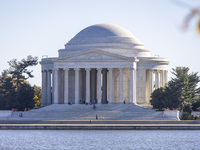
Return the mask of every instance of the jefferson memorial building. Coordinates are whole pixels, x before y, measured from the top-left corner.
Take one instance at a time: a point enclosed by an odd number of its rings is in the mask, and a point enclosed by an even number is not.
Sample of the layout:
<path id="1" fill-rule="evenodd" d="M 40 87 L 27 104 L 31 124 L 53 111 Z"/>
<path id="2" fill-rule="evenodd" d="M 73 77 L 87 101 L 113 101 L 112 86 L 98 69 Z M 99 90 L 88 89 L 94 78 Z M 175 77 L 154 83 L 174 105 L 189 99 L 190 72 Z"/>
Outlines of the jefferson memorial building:
<path id="1" fill-rule="evenodd" d="M 100 104 L 112 103 L 114 104 L 123 103 L 130 104 L 128 103 L 141 104 L 149 104 L 150 96 L 155 89 L 162 87 L 167 83 L 169 62 L 167 59 L 158 57 L 152 57 L 150 50 L 144 48 L 143 44 L 128 31 L 120 26 L 108 24 L 97 24 L 88 27 L 82 30 L 72 38 L 69 42 L 65 44 L 65 48 L 58 50 L 59 57 L 43 58 L 40 63 L 42 68 L 42 106 L 53 104 L 78 104 L 93 103 Z"/>

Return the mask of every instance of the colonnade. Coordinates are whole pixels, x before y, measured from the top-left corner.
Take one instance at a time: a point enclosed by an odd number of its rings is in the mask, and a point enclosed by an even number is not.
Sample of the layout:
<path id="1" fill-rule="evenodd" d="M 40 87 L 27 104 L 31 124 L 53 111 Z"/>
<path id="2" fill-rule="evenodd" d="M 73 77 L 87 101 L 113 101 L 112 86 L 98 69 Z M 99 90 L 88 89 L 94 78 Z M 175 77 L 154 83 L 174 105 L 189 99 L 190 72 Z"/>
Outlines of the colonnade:
<path id="1" fill-rule="evenodd" d="M 60 69 L 62 68 L 58 69 L 50 70 L 42 70 L 42 105 L 48 105 L 52 103 L 65 103 L 65 104 L 69 103 L 69 98 L 70 92 L 69 88 L 74 88 L 74 103 L 78 104 L 79 103 L 94 103 L 94 99 L 96 104 L 97 103 L 113 103 L 113 93 L 114 79 L 113 69 L 117 69 L 115 68 L 66 68 Z M 129 88 L 129 102 L 127 103 L 135 103 L 136 101 L 136 84 L 134 84 L 135 77 L 134 69 L 130 67 L 129 72 L 130 83 Z M 119 92 L 118 90 L 119 96 L 119 103 L 123 103 L 123 69 L 125 68 L 117 68 L 119 72 Z M 79 74 L 83 71 L 81 70 L 84 70 L 86 74 L 84 78 L 85 82 L 85 86 L 81 87 L 85 89 L 84 102 L 80 102 L 81 98 L 80 94 L 82 89 L 80 89 L 81 83 L 80 79 L 82 79 Z M 64 78 L 63 89 L 64 87 L 63 94 L 63 102 L 60 102 L 60 96 L 62 90 L 60 86 L 59 78 L 61 78 L 61 75 L 59 73 L 60 70 L 64 71 Z M 69 84 L 70 78 L 72 78 L 69 74 L 69 70 L 74 70 L 74 87 Z"/>
<path id="2" fill-rule="evenodd" d="M 128 69 L 126 68 L 58 68 L 60 69 L 48 70 L 42 70 L 42 105 L 44 106 L 52 104 L 65 103 L 63 104 L 72 103 L 78 104 L 81 103 L 97 103 L 112 103 L 117 101 L 113 99 L 114 97 L 114 93 L 117 93 L 118 101 L 117 103 L 124 103 L 124 98 L 123 87 L 124 69 Z M 149 99 L 152 92 L 157 88 L 164 87 L 167 82 L 167 78 L 168 70 L 163 70 L 145 69 L 142 80 L 140 80 L 142 78 L 136 78 L 136 69 L 132 68 L 128 68 L 129 85 L 126 89 L 129 90 L 129 101 L 127 98 L 126 103 L 135 103 L 145 102 L 149 103 Z M 114 87 L 116 84 L 114 79 L 116 76 L 118 81 L 116 86 L 118 86 L 117 91 L 114 91 Z M 114 74 L 113 69 L 117 69 L 118 75 Z M 137 76 L 142 76 L 138 71 Z M 143 97 L 139 96 L 141 91 Z M 136 84 L 136 80 L 139 80 L 137 83 L 138 87 Z M 138 98 L 136 97 L 138 93 Z"/>
<path id="3" fill-rule="evenodd" d="M 149 90 L 150 88 L 150 93 L 151 93 L 156 89 L 162 87 L 166 86 L 165 85 L 168 81 L 168 71 L 166 70 L 149 70 L 150 80 L 150 86 Z"/>

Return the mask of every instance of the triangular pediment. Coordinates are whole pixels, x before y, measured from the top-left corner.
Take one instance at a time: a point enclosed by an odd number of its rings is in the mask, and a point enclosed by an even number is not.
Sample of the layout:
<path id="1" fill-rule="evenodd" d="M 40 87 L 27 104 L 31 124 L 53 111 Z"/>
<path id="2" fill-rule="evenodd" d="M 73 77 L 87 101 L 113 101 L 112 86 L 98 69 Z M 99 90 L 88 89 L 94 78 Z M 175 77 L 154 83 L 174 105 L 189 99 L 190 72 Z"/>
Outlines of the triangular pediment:
<path id="1" fill-rule="evenodd" d="M 134 58 L 132 58 L 120 55 L 107 52 L 100 50 L 89 50 L 87 51 L 86 51 L 70 55 L 58 58 L 60 60 L 70 60 L 68 61 L 72 60 L 81 61 L 87 60 L 85 61 L 89 60 L 102 61 L 123 60 L 129 60 Z"/>

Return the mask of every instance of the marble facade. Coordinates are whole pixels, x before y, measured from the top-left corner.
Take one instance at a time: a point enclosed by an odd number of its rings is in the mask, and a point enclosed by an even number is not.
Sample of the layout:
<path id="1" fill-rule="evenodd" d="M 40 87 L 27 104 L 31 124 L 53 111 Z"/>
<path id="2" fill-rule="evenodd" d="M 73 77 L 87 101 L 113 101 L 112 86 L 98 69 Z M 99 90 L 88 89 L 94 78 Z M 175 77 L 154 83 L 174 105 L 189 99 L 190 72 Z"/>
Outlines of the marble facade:
<path id="1" fill-rule="evenodd" d="M 107 103 L 123 103 L 148 104 L 149 102 L 151 93 L 157 88 L 162 87 L 167 83 L 168 67 L 169 62 L 167 59 L 158 57 L 151 57 L 150 51 L 144 48 L 143 44 L 133 36 L 130 32 L 123 28 L 115 25 L 105 24 L 99 24 L 90 26 L 82 30 L 65 45 L 65 49 L 59 49 L 59 57 L 47 58 L 43 58 L 40 63 L 42 66 L 42 105 L 44 106 L 52 104 L 65 104 L 69 103 L 73 104 L 98 103 L 96 104 Z"/>

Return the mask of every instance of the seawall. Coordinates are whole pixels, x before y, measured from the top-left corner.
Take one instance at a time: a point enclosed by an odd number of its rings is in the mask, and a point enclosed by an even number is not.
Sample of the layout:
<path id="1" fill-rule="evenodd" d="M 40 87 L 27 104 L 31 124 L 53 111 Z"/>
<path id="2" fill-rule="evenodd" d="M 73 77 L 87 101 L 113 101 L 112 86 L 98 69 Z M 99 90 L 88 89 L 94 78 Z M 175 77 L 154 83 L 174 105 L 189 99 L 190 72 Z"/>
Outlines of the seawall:
<path id="1" fill-rule="evenodd" d="M 58 121 L 60 120 L 54 121 L 49 121 L 21 121 L 20 122 L 14 121 L 0 121 L 0 130 L 200 130 L 200 121 L 132 121 L 124 120 L 123 122 L 122 120 L 116 121 L 110 120 L 102 121 L 94 120 L 82 121 L 76 120 Z"/>

